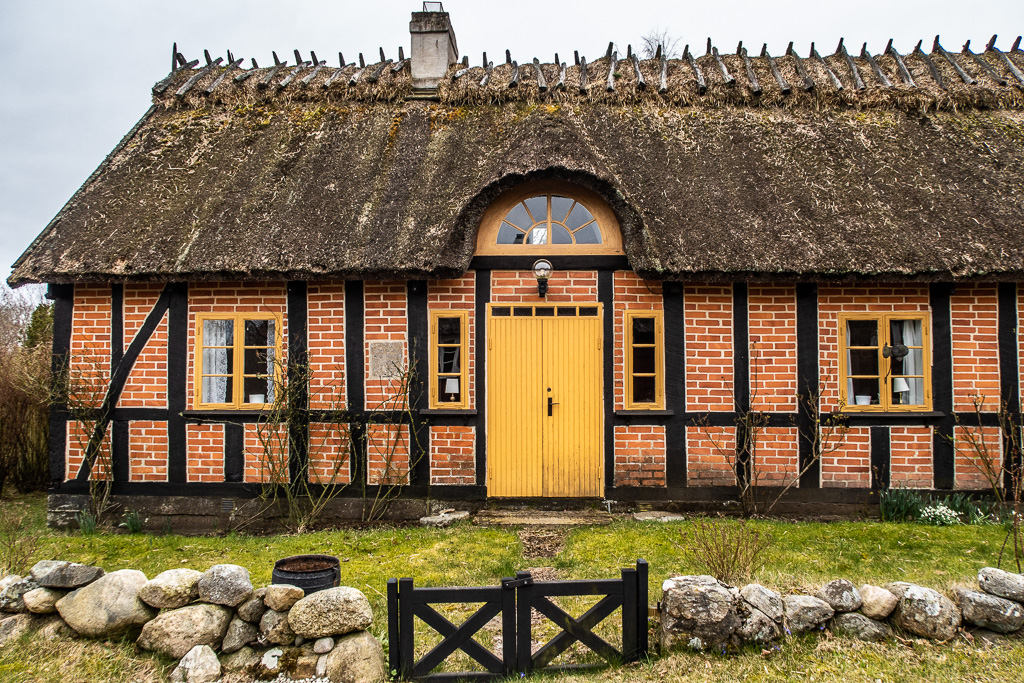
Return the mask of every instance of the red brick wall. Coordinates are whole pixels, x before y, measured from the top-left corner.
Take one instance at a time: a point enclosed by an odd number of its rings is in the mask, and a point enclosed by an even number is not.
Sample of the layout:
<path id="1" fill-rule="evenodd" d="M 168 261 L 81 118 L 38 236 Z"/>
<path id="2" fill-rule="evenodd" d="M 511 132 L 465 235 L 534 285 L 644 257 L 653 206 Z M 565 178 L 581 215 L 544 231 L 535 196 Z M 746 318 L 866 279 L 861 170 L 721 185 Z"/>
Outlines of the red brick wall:
<path id="1" fill-rule="evenodd" d="M 224 441 L 224 424 L 186 424 L 187 463 L 187 481 L 192 482 L 224 482 L 224 467 L 225 448 Z"/>
<path id="2" fill-rule="evenodd" d="M 163 421 L 129 421 L 129 481 L 167 481 L 167 458 L 168 440 L 167 423 Z"/>
<path id="3" fill-rule="evenodd" d="M 119 402 L 119 407 L 167 407 L 167 355 L 168 315 L 165 313 L 132 367 Z M 160 283 L 150 283 L 132 284 L 124 284 L 123 296 L 124 340 L 124 351 L 131 344 L 147 317 L 158 300 L 164 285 Z"/>
<path id="4" fill-rule="evenodd" d="M 95 425 L 76 421 L 67 421 L 66 426 L 66 461 L 65 476 L 66 480 L 72 480 L 76 478 L 83 462 L 88 443 Z M 100 447 L 100 452 L 90 472 L 90 479 L 99 480 L 109 478 L 111 461 L 111 432 L 109 424 Z"/>
<path id="5" fill-rule="evenodd" d="M 408 425 L 382 424 L 370 424 L 366 430 L 367 446 L 367 483 L 372 485 L 383 484 L 407 484 L 410 462 L 410 437 Z"/>
<path id="6" fill-rule="evenodd" d="M 839 408 L 839 314 L 858 312 L 886 313 L 897 312 L 929 312 L 929 294 L 927 285 L 897 285 L 855 286 L 833 285 L 819 287 L 819 376 L 823 386 L 821 397 L 821 408 L 823 412 L 833 412 Z"/>
<path id="7" fill-rule="evenodd" d="M 759 432 L 756 443 L 754 460 L 755 480 L 759 485 L 772 486 L 786 486 L 796 482 L 798 471 L 798 430 L 793 427 L 766 427 Z"/>
<path id="8" fill-rule="evenodd" d="M 626 333 L 624 323 L 626 311 L 648 311 L 653 310 L 662 311 L 664 307 L 661 282 L 646 282 L 630 271 L 616 271 L 614 275 L 614 355 L 615 362 L 614 373 L 614 392 L 616 409 L 624 409 L 626 397 L 625 367 L 626 363 Z"/>
<path id="9" fill-rule="evenodd" d="M 614 430 L 615 450 L 615 463 L 614 482 L 616 486 L 664 487 L 666 483 L 666 434 L 664 426 L 617 425 Z"/>
<path id="10" fill-rule="evenodd" d="M 688 486 L 731 486 L 736 484 L 735 469 L 735 444 L 736 432 L 735 427 L 708 427 L 686 426 L 687 473 Z"/>
<path id="11" fill-rule="evenodd" d="M 985 475 L 985 470 L 990 469 L 998 478 L 1002 465 L 1002 453 L 1001 449 L 1002 437 L 1000 429 L 994 426 L 988 427 L 954 427 L 955 463 L 955 478 L 954 487 L 958 489 L 991 489 L 990 479 Z M 971 445 L 972 438 L 977 447 Z"/>
<path id="12" fill-rule="evenodd" d="M 759 411 L 797 411 L 797 377 L 796 295 L 794 286 L 787 285 L 775 286 L 750 285 L 748 292 L 748 331 L 750 344 L 749 359 L 751 409 Z"/>
<path id="13" fill-rule="evenodd" d="M 476 453 L 475 428 L 470 426 L 432 426 L 430 430 L 430 459 L 431 483 L 442 485 L 476 485 L 476 472 L 475 459 Z"/>
<path id="14" fill-rule="evenodd" d="M 338 484 L 351 483 L 351 451 L 348 424 L 314 423 L 309 424 L 309 478 L 310 482 L 326 484 L 331 483 Z"/>
<path id="15" fill-rule="evenodd" d="M 289 445 L 286 425 L 270 425 L 266 424 L 244 424 L 244 482 L 261 483 L 273 482 L 282 483 L 290 481 L 288 462 Z"/>
<path id="16" fill-rule="evenodd" d="M 347 399 L 345 379 L 345 329 L 344 282 L 311 282 L 308 287 L 307 298 L 307 339 L 309 366 L 309 404 L 311 409 L 336 410 L 347 408 Z"/>
<path id="17" fill-rule="evenodd" d="M 870 462 L 870 429 L 866 427 L 851 427 L 843 439 L 834 441 L 839 447 L 821 456 L 821 487 L 853 488 L 858 487 L 866 488 L 870 486 L 871 477 Z"/>
<path id="18" fill-rule="evenodd" d="M 957 284 L 955 293 L 950 298 L 952 335 L 954 409 L 958 411 L 974 411 L 974 397 L 983 397 L 985 410 L 997 411 L 1001 402 L 999 397 L 1000 387 L 998 345 L 998 304 L 997 291 L 994 285 Z"/>
<path id="19" fill-rule="evenodd" d="M 208 312 L 219 313 L 276 313 L 282 316 L 282 357 L 277 361 L 282 364 L 286 362 L 288 333 L 287 326 L 287 304 L 286 289 L 284 283 L 240 282 L 221 282 L 219 283 L 192 283 L 189 290 L 188 369 L 187 387 L 190 406 L 195 406 L 200 398 L 195 390 L 196 328 L 196 314 Z"/>
<path id="20" fill-rule="evenodd" d="M 399 370 L 389 365 L 374 377 L 371 366 L 371 352 L 374 342 L 393 342 L 402 344 L 401 371 L 408 367 L 407 312 L 407 291 L 406 282 L 366 282 L 364 287 L 365 393 L 365 406 L 370 410 L 394 407 L 399 389 L 399 381 L 391 376 Z"/>
<path id="21" fill-rule="evenodd" d="M 547 296 L 543 298 L 538 296 L 538 282 L 531 271 L 493 271 L 491 279 L 491 302 L 496 303 L 517 303 L 536 304 L 566 302 L 597 302 L 597 273 L 593 271 L 556 271 L 550 275 Z"/>
<path id="22" fill-rule="evenodd" d="M 70 367 L 69 390 L 72 403 L 81 406 L 99 406 L 104 397 L 109 379 L 111 348 L 111 298 L 109 285 L 75 285 L 74 302 L 70 348 Z"/>
<path id="23" fill-rule="evenodd" d="M 468 347 L 464 350 L 468 382 L 468 407 L 472 409 L 475 405 L 475 315 L 475 273 L 471 272 L 461 279 L 432 281 L 428 282 L 428 310 L 469 310 L 466 338 Z M 427 363 L 430 356 L 429 350 L 421 350 L 420 355 L 423 363 Z M 432 382 L 434 368 L 430 368 L 428 374 Z"/>
<path id="24" fill-rule="evenodd" d="M 686 327 L 686 402 L 688 411 L 730 411 L 734 409 L 733 392 L 733 333 L 732 324 L 733 306 L 732 287 L 717 285 L 689 285 L 684 288 Z"/>
<path id="25" fill-rule="evenodd" d="M 932 488 L 934 479 L 933 462 L 933 430 L 929 427 L 891 427 L 890 432 L 890 482 L 893 487 L 899 486 L 909 488 Z"/>

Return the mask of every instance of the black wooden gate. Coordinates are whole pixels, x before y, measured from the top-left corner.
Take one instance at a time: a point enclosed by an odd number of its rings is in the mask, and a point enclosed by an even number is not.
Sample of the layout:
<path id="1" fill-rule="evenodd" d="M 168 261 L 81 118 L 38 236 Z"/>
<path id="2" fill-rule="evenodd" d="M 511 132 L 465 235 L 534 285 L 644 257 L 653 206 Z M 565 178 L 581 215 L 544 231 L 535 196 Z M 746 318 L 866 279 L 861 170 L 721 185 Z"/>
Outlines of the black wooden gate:
<path id="1" fill-rule="evenodd" d="M 646 655 L 648 647 L 647 626 L 648 564 L 641 558 L 635 568 L 622 569 L 620 579 L 584 581 L 534 581 L 528 572 L 518 572 L 515 578 L 503 578 L 499 587 L 416 588 L 412 578 L 388 580 L 389 668 L 405 679 L 446 680 L 481 680 L 540 670 L 559 669 L 550 663 L 572 645 L 579 642 L 609 663 L 634 661 Z M 501 615 L 501 656 L 495 655 L 472 638 L 497 615 Z M 595 633 L 594 629 L 621 606 L 622 649 L 617 649 Z M 556 636 L 533 653 L 532 609 L 561 628 Z M 442 636 L 442 641 L 418 660 L 415 656 L 415 617 Z M 479 664 L 483 670 L 431 674 L 447 657 L 459 649 Z M 573 618 L 550 599 L 569 596 L 602 596 L 598 602 L 578 618 Z M 458 627 L 430 605 L 454 603 L 467 604 L 484 603 Z"/>

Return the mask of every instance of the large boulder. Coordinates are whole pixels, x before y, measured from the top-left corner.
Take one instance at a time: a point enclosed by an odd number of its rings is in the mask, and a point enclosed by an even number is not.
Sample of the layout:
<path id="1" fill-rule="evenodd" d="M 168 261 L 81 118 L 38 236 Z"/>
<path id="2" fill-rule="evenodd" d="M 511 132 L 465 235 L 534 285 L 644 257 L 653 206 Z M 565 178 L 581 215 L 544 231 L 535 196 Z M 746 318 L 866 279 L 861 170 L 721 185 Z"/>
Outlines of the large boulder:
<path id="1" fill-rule="evenodd" d="M 184 568 L 178 568 L 165 571 L 159 574 L 144 585 L 140 592 L 140 598 L 149 605 L 159 609 L 176 609 L 189 604 L 198 598 L 198 582 L 203 573 L 196 570 Z"/>
<path id="2" fill-rule="evenodd" d="M 861 613 L 871 619 L 882 620 L 890 616 L 898 602 L 897 596 L 887 589 L 869 584 L 865 584 L 859 587 L 858 591 L 862 599 Z"/>
<path id="3" fill-rule="evenodd" d="M 221 645 L 221 651 L 226 654 L 238 651 L 250 643 L 255 642 L 259 635 L 259 630 L 257 626 L 241 619 L 236 616 L 231 621 L 228 626 Z"/>
<path id="4" fill-rule="evenodd" d="M 382 646 L 376 638 L 366 631 L 361 631 L 346 636 L 338 640 L 333 650 L 321 658 L 316 673 L 327 678 L 333 683 L 372 683 L 384 680 L 387 670 Z"/>
<path id="5" fill-rule="evenodd" d="M 240 673 L 250 671 L 260 663 L 260 654 L 251 647 L 245 646 L 235 652 L 224 654 L 220 657 L 220 660 L 223 671 L 231 673 Z"/>
<path id="6" fill-rule="evenodd" d="M 67 589 L 81 588 L 106 574 L 103 569 L 99 567 L 64 561 L 44 560 L 35 564 L 31 570 L 31 577 L 41 586 L 50 588 Z"/>
<path id="7" fill-rule="evenodd" d="M 742 622 L 737 632 L 740 639 L 746 642 L 768 643 L 780 639 L 782 635 L 782 627 L 777 622 L 756 608 L 748 607 L 742 617 Z"/>
<path id="8" fill-rule="evenodd" d="M 104 638 L 121 635 L 142 626 L 155 616 L 155 610 L 140 600 L 138 594 L 147 579 L 141 571 L 126 569 L 106 574 L 88 585 L 70 592 L 56 603 L 56 607 L 62 618 L 79 634 L 94 638 Z"/>
<path id="9" fill-rule="evenodd" d="M 1024 609 L 1016 602 L 977 591 L 958 589 L 956 593 L 956 601 L 961 611 L 963 621 L 989 630 L 1001 633 L 1009 633 L 1019 630 L 1024 624 Z"/>
<path id="10" fill-rule="evenodd" d="M 961 623 L 961 613 L 955 604 L 948 598 L 934 590 L 920 586 L 903 582 L 896 582 L 884 586 L 899 598 L 897 606 L 893 613 L 893 623 L 912 634 L 941 641 L 947 640 L 955 636 Z"/>
<path id="11" fill-rule="evenodd" d="M 361 591 L 350 587 L 335 587 L 319 591 L 301 599 L 292 607 L 288 617 L 291 628 L 297 634 L 305 638 L 313 639 L 328 636 L 343 635 L 354 631 L 366 629 L 372 622 L 372 612 L 368 600 Z"/>
<path id="12" fill-rule="evenodd" d="M 195 647 L 201 645 L 218 646 L 223 639 L 231 619 L 231 612 L 228 608 L 218 605 L 199 603 L 172 610 L 163 612 L 144 626 L 137 643 L 141 648 L 161 653 L 174 658 L 182 658 Z"/>
<path id="13" fill-rule="evenodd" d="M 259 630 L 265 640 L 278 645 L 288 645 L 294 642 L 296 633 L 290 623 L 289 612 L 279 612 L 272 610 L 267 610 L 260 621 Z"/>
<path id="14" fill-rule="evenodd" d="M 980 570 L 978 574 L 978 585 L 985 592 L 995 596 L 1019 602 L 1024 602 L 1024 575 L 1007 572 L 997 568 L 987 567 Z"/>
<path id="15" fill-rule="evenodd" d="M 34 623 L 34 619 L 32 615 L 27 613 L 23 613 L 12 616 L 8 616 L 0 621 L 0 649 L 9 642 L 17 639 L 30 630 Z"/>
<path id="16" fill-rule="evenodd" d="M 749 584 L 740 590 L 741 597 L 753 608 L 757 609 L 775 622 L 781 623 L 784 617 L 784 605 L 781 595 L 776 592 L 758 584 Z"/>
<path id="17" fill-rule="evenodd" d="M 304 597 L 305 593 L 303 589 L 289 584 L 272 584 L 266 588 L 263 600 L 267 608 L 277 611 L 287 611 L 297 602 Z"/>
<path id="18" fill-rule="evenodd" d="M 48 614 L 56 612 L 56 604 L 67 592 L 61 590 L 41 587 L 33 590 L 29 591 L 22 596 L 23 601 L 28 611 L 37 614 Z"/>
<path id="19" fill-rule="evenodd" d="M 221 664 L 212 648 L 207 645 L 197 645 L 189 650 L 182 658 L 177 667 L 170 673 L 169 680 L 173 683 L 213 683 L 221 678 Z"/>
<path id="20" fill-rule="evenodd" d="M 890 639 L 892 635 L 891 628 L 884 622 L 869 618 L 859 613 L 837 613 L 832 621 L 832 629 L 836 634 L 873 642 L 879 642 Z"/>
<path id="21" fill-rule="evenodd" d="M 738 594 L 712 576 L 702 575 L 670 578 L 663 583 L 661 638 L 661 649 L 666 652 L 680 645 L 696 650 L 716 649 L 726 644 L 742 624 L 737 609 Z"/>
<path id="22" fill-rule="evenodd" d="M 255 591 L 250 598 L 237 607 L 237 611 L 239 617 L 248 622 L 253 623 L 259 623 L 266 609 L 266 607 L 263 599 L 266 592 L 266 588 L 262 588 Z"/>
<path id="23" fill-rule="evenodd" d="M 237 607 L 249 599 L 253 592 L 253 588 L 248 570 L 240 566 L 228 564 L 221 564 L 213 566 L 201 575 L 198 582 L 199 599 L 205 602 L 233 607 Z"/>
<path id="24" fill-rule="evenodd" d="M 26 593 L 39 588 L 39 584 L 30 578 L 17 575 L 9 575 L 0 579 L 0 612 L 17 614 L 29 611 L 23 599 Z"/>
<path id="25" fill-rule="evenodd" d="M 854 612 L 862 606 L 862 598 L 854 584 L 846 579 L 836 579 L 825 584 L 817 593 L 817 597 L 828 603 L 835 612 Z"/>
<path id="26" fill-rule="evenodd" d="M 818 629 L 823 627 L 826 622 L 833 617 L 834 611 L 828 603 L 817 597 L 806 595 L 791 595 L 784 598 L 785 615 L 787 627 L 791 633 L 796 634 Z"/>

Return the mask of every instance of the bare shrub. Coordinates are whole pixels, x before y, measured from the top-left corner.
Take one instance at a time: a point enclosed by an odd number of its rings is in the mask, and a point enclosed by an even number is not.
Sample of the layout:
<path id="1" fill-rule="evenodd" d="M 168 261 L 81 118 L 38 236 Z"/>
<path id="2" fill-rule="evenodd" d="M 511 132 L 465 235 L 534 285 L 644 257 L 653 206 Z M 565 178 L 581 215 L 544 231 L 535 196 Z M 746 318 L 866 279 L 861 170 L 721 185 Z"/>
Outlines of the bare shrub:
<path id="1" fill-rule="evenodd" d="M 696 518 L 690 529 L 682 532 L 683 542 L 679 547 L 687 560 L 721 581 L 732 582 L 748 579 L 765 564 L 765 553 L 774 544 L 774 537 L 770 532 L 758 529 L 745 520 L 729 520 L 718 518 Z"/>
<path id="2" fill-rule="evenodd" d="M 28 513 L 18 504 L 5 504 L 0 510 L 0 576 L 5 576 L 9 574 L 23 574 L 30 568 L 32 559 L 39 547 L 40 542 L 39 535 L 32 529 L 28 519 Z"/>

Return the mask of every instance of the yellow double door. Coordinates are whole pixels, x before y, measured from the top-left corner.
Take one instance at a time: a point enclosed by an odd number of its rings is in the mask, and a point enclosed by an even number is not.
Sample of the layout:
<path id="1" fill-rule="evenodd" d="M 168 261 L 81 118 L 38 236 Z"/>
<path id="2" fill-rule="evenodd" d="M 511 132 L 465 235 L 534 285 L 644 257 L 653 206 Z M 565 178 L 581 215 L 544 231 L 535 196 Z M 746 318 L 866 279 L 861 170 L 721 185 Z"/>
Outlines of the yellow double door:
<path id="1" fill-rule="evenodd" d="M 601 309 L 596 306 L 490 306 L 488 320 L 487 463 L 488 495 L 492 497 L 595 497 L 603 495 L 602 340 Z"/>

